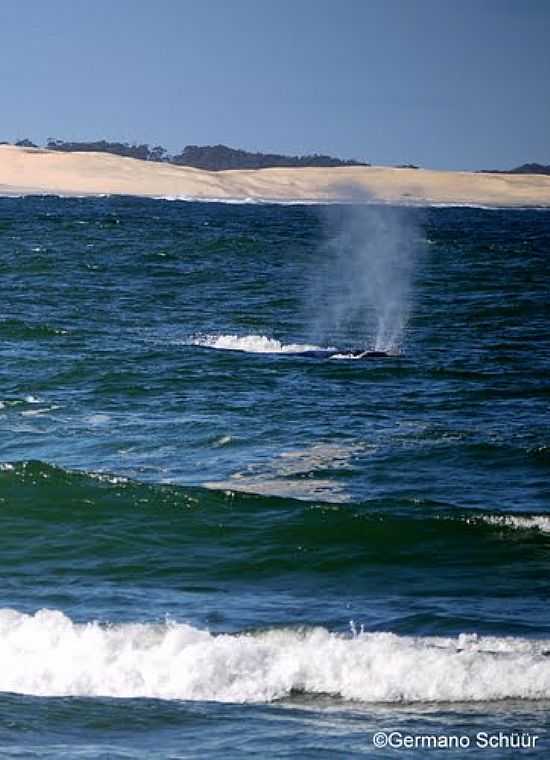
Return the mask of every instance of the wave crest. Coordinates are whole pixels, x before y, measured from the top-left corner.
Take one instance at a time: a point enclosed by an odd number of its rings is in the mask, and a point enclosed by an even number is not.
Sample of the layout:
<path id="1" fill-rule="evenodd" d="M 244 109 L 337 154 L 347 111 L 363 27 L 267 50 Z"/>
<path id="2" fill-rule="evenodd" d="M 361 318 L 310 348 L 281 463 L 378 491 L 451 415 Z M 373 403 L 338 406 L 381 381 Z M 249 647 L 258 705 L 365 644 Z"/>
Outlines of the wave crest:
<path id="1" fill-rule="evenodd" d="M 0 690 L 42 696 L 89 696 L 174 699 L 229 702 L 267 702 L 296 693 L 325 694 L 365 702 L 453 702 L 501 700 L 511 698 L 550 699 L 550 641 L 464 635 L 456 637 L 404 637 L 389 633 L 336 634 L 321 628 L 215 635 L 182 623 L 101 625 L 97 623 L 77 624 L 57 610 L 41 610 L 33 616 L 8 609 L 0 610 Z"/>

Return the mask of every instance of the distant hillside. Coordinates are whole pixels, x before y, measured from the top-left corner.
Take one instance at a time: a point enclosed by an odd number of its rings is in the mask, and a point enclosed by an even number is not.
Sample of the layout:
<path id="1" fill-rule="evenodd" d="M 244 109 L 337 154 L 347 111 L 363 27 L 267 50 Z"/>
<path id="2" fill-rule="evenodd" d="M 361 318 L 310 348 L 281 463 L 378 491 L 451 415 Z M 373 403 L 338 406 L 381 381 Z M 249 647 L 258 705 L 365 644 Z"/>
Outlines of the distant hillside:
<path id="1" fill-rule="evenodd" d="M 254 153 L 239 149 L 235 149 L 224 145 L 206 146 L 188 145 L 181 153 L 171 157 L 170 162 L 180 165 L 184 165 L 212 171 L 232 169 L 257 169 L 275 167 L 324 167 L 369 165 L 353 160 L 343 160 L 326 155 L 317 154 L 300 156 L 290 156 L 279 154 L 266 154 L 258 152 Z"/>
<path id="2" fill-rule="evenodd" d="M 50 150 L 69 152 L 102 152 L 156 162 L 165 161 L 169 159 L 166 149 L 161 146 L 155 146 L 151 148 L 148 144 L 132 144 L 117 142 L 111 142 L 103 140 L 87 142 L 67 142 L 57 139 L 49 138 L 45 147 Z"/>
<path id="3" fill-rule="evenodd" d="M 550 165 L 544 165 L 536 163 L 527 163 L 509 170 L 480 170 L 480 173 L 510 174 L 533 174 L 550 175 Z"/>
<path id="4" fill-rule="evenodd" d="M 300 156 L 290 156 L 279 154 L 254 153 L 222 145 L 206 146 L 188 145 L 178 154 L 171 156 L 164 147 L 159 145 L 151 147 L 147 144 L 132 144 L 102 140 L 85 142 L 66 141 L 49 138 L 45 147 L 50 150 L 66 152 L 102 152 L 149 161 L 162 162 L 214 171 L 233 169 L 255 169 L 273 167 L 326 167 L 349 166 L 368 166 L 368 164 L 352 160 L 342 160 L 331 156 L 316 154 Z M 26 138 L 15 143 L 21 147 L 37 148 L 36 144 Z"/>
<path id="5" fill-rule="evenodd" d="M 327 167 L 370 166 L 370 163 L 349 159 L 342 159 L 322 154 L 314 154 L 289 156 L 284 154 L 253 152 L 232 148 L 222 144 L 202 146 L 188 145 L 179 153 L 172 155 L 161 145 L 151 147 L 147 144 L 133 144 L 103 140 L 91 141 L 65 141 L 49 137 L 45 147 L 49 150 L 68 152 L 101 152 L 148 161 L 167 163 L 213 171 L 268 168 L 275 167 Z M 505 174 L 529 174 L 550 175 L 550 166 L 537 163 L 526 163 L 511 169 L 481 169 L 476 173 Z M 26 137 L 14 143 L 7 141 L 0 141 L 0 145 L 13 144 L 20 147 L 33 148 L 41 147 Z M 416 164 L 400 164 L 398 168 L 419 169 Z"/>

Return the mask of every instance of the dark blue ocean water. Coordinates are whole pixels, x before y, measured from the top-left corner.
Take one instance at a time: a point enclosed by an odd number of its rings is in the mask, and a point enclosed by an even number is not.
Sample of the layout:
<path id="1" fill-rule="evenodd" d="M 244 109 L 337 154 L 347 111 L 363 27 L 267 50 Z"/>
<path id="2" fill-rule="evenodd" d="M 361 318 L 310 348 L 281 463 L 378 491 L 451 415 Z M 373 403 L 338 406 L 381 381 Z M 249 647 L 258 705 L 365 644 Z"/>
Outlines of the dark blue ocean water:
<path id="1" fill-rule="evenodd" d="M 28 198 L 0 199 L 0 752 L 3 757 L 393 757 L 547 757 L 550 686 L 549 276 L 550 212 L 539 210 L 241 205 L 117 199 Z M 459 749 L 376 749 L 372 737 L 382 729 L 406 735 L 463 736 L 471 743 Z M 478 747 L 477 731 L 539 734 L 535 748 L 516 750 Z M 388 357 L 351 359 L 351 349 L 386 349 Z M 334 358 L 307 355 L 307 350 L 330 348 Z"/>

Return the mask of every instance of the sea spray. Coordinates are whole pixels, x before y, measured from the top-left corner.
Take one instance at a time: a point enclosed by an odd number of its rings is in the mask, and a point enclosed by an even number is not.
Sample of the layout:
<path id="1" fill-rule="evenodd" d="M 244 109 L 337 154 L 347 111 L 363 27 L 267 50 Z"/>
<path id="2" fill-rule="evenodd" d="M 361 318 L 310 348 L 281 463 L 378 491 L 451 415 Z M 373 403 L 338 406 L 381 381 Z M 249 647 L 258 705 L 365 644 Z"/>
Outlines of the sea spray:
<path id="1" fill-rule="evenodd" d="M 423 248 L 419 234 L 419 209 L 374 205 L 369 203 L 352 188 L 349 192 L 351 204 L 324 209 L 327 230 L 326 241 L 320 250 L 320 260 L 316 261 L 316 272 L 313 280 L 312 319 L 316 340 L 395 353 L 400 352 L 411 308 L 413 280 Z"/>
<path id="2" fill-rule="evenodd" d="M 547 701 L 550 697 L 550 661 L 547 656 L 549 640 L 463 634 L 456 636 L 401 636 L 388 632 L 367 632 L 353 625 L 351 636 L 330 631 L 323 627 L 277 628 L 217 635 L 181 622 L 100 624 L 94 621 L 76 623 L 59 610 L 42 609 L 32 615 L 12 609 L 0 609 L 0 691 L 39 696 L 97 697 L 232 702 L 269 702 L 299 693 L 333 696 L 358 702 L 467 702 L 524 699 Z"/>

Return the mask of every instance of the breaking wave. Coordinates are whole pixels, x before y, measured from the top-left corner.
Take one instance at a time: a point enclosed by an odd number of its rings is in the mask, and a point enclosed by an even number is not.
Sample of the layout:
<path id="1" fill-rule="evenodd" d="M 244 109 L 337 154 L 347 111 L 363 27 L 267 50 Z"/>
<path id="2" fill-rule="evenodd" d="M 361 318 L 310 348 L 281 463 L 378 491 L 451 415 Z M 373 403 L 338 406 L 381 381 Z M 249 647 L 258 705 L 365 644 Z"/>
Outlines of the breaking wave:
<path id="1" fill-rule="evenodd" d="M 0 613 L 0 687 L 1 691 L 44 696 L 94 696 L 128 698 L 150 698 L 231 702 L 268 702 L 298 693 L 323 694 L 365 702 L 458 702 L 503 700 L 511 698 L 537 700 L 550 698 L 550 640 L 532 640 L 510 637 L 480 637 L 471 633 L 452 637 L 404 637 L 389 633 L 333 633 L 323 628 L 266 630 L 261 632 L 215 635 L 183 623 L 101 625 L 95 622 L 76 623 L 59 611 L 43 609 L 32 615 L 5 608 Z"/>
<path id="2" fill-rule="evenodd" d="M 543 533 L 550 533 L 550 515 L 528 515 L 524 516 L 518 515 L 506 515 L 502 514 L 494 515 L 483 515 L 480 519 L 484 522 L 490 525 L 500 527 L 516 530 L 534 530 Z"/>

